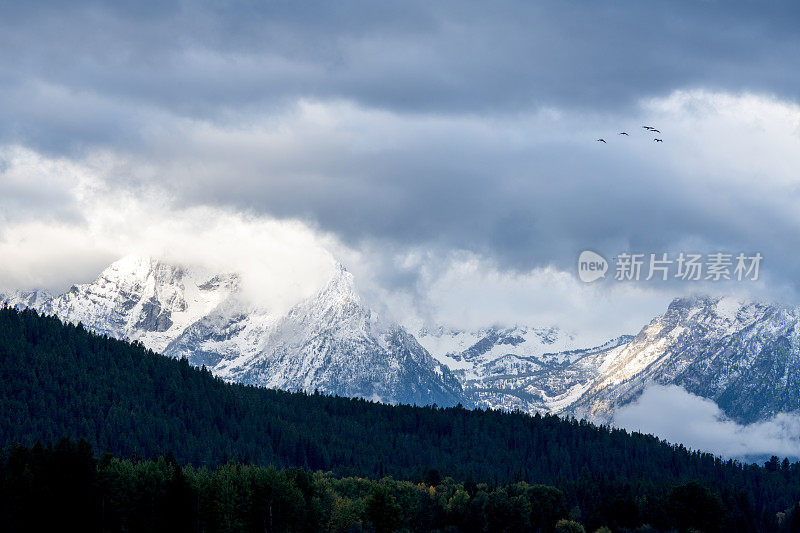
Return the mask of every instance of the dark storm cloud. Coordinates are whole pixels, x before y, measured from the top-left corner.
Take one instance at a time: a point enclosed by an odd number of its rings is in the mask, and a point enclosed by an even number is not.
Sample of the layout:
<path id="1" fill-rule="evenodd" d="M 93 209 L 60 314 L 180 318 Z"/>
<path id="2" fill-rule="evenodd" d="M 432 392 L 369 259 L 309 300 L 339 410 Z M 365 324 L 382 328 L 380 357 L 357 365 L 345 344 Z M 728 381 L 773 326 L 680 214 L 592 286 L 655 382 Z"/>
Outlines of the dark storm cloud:
<path id="1" fill-rule="evenodd" d="M 722 195 L 712 187 L 697 188 L 698 176 L 681 175 L 645 142 L 633 158 L 589 146 L 598 135 L 614 135 L 620 121 L 638 129 L 643 100 L 694 88 L 731 93 L 751 91 L 797 102 L 800 70 L 793 67 L 800 44 L 800 8 L 794 2 L 417 2 L 297 2 L 187 3 L 145 2 L 6 3 L 0 10 L 0 143 L 18 143 L 46 153 L 72 157 L 100 148 L 117 154 L 127 163 L 107 177 L 112 187 L 152 182 L 169 189 L 183 204 L 218 203 L 274 215 L 309 219 L 349 242 L 378 241 L 398 245 L 471 250 L 489 255 L 504 267 L 523 269 L 553 263 L 566 268 L 583 247 L 617 252 L 629 247 L 657 251 L 689 240 L 707 246 L 765 246 L 776 251 L 796 234 L 796 221 L 745 187 L 733 186 Z M 340 113 L 330 127 L 293 116 L 300 101 L 320 103 Z M 569 119 L 526 123 L 527 117 L 549 107 L 570 114 Z M 560 127 L 559 138 L 550 141 L 541 129 Z M 735 221 L 741 212 L 748 213 L 749 226 Z M 565 136 L 564 123 L 575 130 L 575 140 Z M 280 144 L 282 132 L 295 143 Z M 786 276 L 798 274 L 787 261 Z M 148 165 L 150 174 L 130 170 Z"/>
<path id="2" fill-rule="evenodd" d="M 224 130 L 185 139 L 157 141 L 168 158 L 155 163 L 170 177 L 169 186 L 189 204 L 211 201 L 287 217 L 302 215 L 354 245 L 370 239 L 408 247 L 421 244 L 437 249 L 467 249 L 493 258 L 504 268 L 523 270 L 551 264 L 571 271 L 580 249 L 594 249 L 610 255 L 628 250 L 643 253 L 697 251 L 764 252 L 772 266 L 791 276 L 797 268 L 785 253 L 785 243 L 796 235 L 798 222 L 792 202 L 799 199 L 797 189 L 781 183 L 791 175 L 783 174 L 752 180 L 782 156 L 787 166 L 797 159 L 768 149 L 781 132 L 749 133 L 737 141 L 751 144 L 744 150 L 735 149 L 728 135 L 738 136 L 729 123 L 707 108 L 719 103 L 698 97 L 691 114 L 711 115 L 682 125 L 685 115 L 678 111 L 666 145 L 653 144 L 652 137 L 638 130 L 641 117 L 616 116 L 613 121 L 633 126 L 631 139 L 619 139 L 603 118 L 583 113 L 558 117 L 538 116 L 488 122 L 482 118 L 408 117 L 372 112 L 346 106 L 320 107 L 290 115 L 289 124 L 272 131 L 231 136 Z M 596 130 L 611 135 L 608 146 L 594 142 Z M 711 167 L 686 162 L 709 157 Z M 697 123 L 705 124 L 707 134 L 692 133 Z"/>
<path id="3" fill-rule="evenodd" d="M 155 2 L 133 3 L 7 3 L 0 12 L 0 63 L 4 92 L 3 135 L 49 145 L 108 137 L 112 143 L 141 133 L 141 125 L 125 111 L 111 111 L 105 103 L 110 100 L 123 109 L 163 109 L 186 116 L 222 118 L 253 107 L 277 106 L 297 98 L 340 98 L 391 110 L 484 113 L 546 104 L 605 109 L 625 106 L 644 96 L 663 95 L 678 87 L 699 86 L 732 90 L 763 90 L 794 99 L 800 86 L 800 70 L 785 67 L 795 59 L 800 40 L 796 30 L 800 9 L 794 3 L 719 2 L 550 2 L 453 3 L 293 2 L 215 4 Z M 19 106 L 19 92 L 47 100 L 42 87 L 56 86 L 87 107 L 80 109 L 86 125 L 79 129 Z M 104 118 L 110 114 L 121 132 L 113 136 Z"/>

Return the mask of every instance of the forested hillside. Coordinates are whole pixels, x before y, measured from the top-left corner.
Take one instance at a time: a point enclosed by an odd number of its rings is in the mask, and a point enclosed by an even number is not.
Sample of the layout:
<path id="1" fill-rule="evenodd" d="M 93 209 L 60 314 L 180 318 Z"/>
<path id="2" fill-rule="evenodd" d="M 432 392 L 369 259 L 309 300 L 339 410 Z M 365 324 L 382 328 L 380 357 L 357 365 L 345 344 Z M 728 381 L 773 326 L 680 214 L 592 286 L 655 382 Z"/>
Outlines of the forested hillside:
<path id="1" fill-rule="evenodd" d="M 290 393 L 228 384 L 185 362 L 166 358 L 137 345 L 90 334 L 80 326 L 65 325 L 53 317 L 5 308 L 0 309 L 0 441 L 2 445 L 58 442 L 62 437 L 83 438 L 97 450 L 106 450 L 118 457 L 169 455 L 178 464 L 214 468 L 229 461 L 245 464 L 330 471 L 332 476 L 392 477 L 435 486 L 448 476 L 474 498 L 474 485 L 484 483 L 487 495 L 502 485 L 509 495 L 517 482 L 555 486 L 563 493 L 564 505 L 587 526 L 634 527 L 645 523 L 670 525 L 670 499 L 678 488 L 697 481 L 710 491 L 709 501 L 719 519 L 714 527 L 756 531 L 777 528 L 776 513 L 794 506 L 800 495 L 800 464 L 772 461 L 766 468 L 727 461 L 663 443 L 651 437 L 559 418 L 466 409 L 383 405 L 360 400 Z M 134 461 L 129 468 L 144 468 L 143 463 Z"/>
<path id="2" fill-rule="evenodd" d="M 213 468 L 181 466 L 170 456 L 144 460 L 112 458 L 108 453 L 96 459 L 88 443 L 63 440 L 54 446 L 12 447 L 0 464 L 0 518 L 7 531 L 57 531 L 69 526 L 85 531 L 190 531 L 345 532 L 438 531 L 474 533 L 538 531 L 564 533 L 584 531 L 584 520 L 591 531 L 625 531 L 636 525 L 635 531 L 671 530 L 708 532 L 758 530 L 796 531 L 800 516 L 796 506 L 786 511 L 780 528 L 773 516 L 771 522 L 749 525 L 729 518 L 718 495 L 694 482 L 680 484 L 661 496 L 648 500 L 640 513 L 620 501 L 606 503 L 616 512 L 588 516 L 577 506 L 571 505 L 565 493 L 555 487 L 518 482 L 496 485 L 441 478 L 432 470 L 421 483 L 401 481 L 388 477 L 378 480 L 355 477 L 339 478 L 327 473 L 230 463 Z"/>

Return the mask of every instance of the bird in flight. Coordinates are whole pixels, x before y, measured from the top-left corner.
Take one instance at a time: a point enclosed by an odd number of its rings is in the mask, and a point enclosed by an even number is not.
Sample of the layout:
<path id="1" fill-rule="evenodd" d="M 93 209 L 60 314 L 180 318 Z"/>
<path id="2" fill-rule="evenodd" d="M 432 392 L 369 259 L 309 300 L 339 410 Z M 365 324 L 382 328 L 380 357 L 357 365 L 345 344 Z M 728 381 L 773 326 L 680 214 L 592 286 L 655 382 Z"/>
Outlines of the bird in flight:
<path id="1" fill-rule="evenodd" d="M 642 126 L 642 128 L 647 130 L 651 130 L 654 129 L 650 126 Z"/>
<path id="2" fill-rule="evenodd" d="M 657 142 L 663 142 L 663 140 L 659 138 L 654 138 L 654 141 Z"/>
<path id="3" fill-rule="evenodd" d="M 601 142 L 606 143 L 606 141 L 602 138 L 596 140 L 597 142 Z"/>
<path id="4" fill-rule="evenodd" d="M 626 132 L 620 132 L 619 135 L 623 135 L 628 136 L 630 135 Z"/>
<path id="5" fill-rule="evenodd" d="M 660 130 L 653 128 L 651 128 L 650 131 L 654 133 L 661 133 Z"/>

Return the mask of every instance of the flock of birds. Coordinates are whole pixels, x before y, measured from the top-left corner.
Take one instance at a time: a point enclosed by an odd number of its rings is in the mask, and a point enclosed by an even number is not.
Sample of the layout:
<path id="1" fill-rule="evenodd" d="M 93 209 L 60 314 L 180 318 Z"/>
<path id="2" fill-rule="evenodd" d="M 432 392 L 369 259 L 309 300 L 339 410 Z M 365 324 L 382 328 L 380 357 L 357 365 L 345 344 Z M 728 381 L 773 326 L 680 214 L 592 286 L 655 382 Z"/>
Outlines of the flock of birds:
<path id="1" fill-rule="evenodd" d="M 649 126 L 641 126 L 645 131 L 652 134 L 661 134 L 660 130 L 656 129 L 655 127 Z M 654 142 L 663 143 L 663 139 L 654 136 Z M 617 135 L 629 136 L 628 132 L 623 131 Z M 600 138 L 595 141 L 602 142 L 607 144 L 606 139 Z"/>

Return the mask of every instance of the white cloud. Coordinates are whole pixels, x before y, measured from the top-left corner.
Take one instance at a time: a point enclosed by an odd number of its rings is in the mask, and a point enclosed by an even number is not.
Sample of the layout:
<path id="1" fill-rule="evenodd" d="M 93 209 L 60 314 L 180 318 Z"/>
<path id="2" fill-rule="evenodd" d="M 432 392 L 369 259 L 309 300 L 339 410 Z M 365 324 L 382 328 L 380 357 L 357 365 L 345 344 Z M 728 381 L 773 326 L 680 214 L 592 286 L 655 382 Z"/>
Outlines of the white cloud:
<path id="1" fill-rule="evenodd" d="M 255 112 L 246 119 L 233 112 L 225 123 L 188 118 L 150 121 L 141 151 L 90 150 L 72 158 L 46 156 L 21 147 L 0 150 L 0 251 L 5 261 L 0 271 L 0 287 L 61 286 L 90 279 L 112 259 L 133 252 L 164 254 L 220 265 L 226 260 L 258 273 L 268 258 L 271 268 L 249 278 L 256 294 L 286 291 L 298 297 L 315 286 L 334 256 L 345 263 L 374 302 L 406 323 L 435 323 L 469 328 L 500 324 L 560 325 L 594 342 L 619 334 L 635 332 L 674 297 L 690 291 L 741 289 L 733 286 L 579 284 L 573 275 L 574 261 L 581 249 L 594 249 L 609 257 L 627 249 L 644 252 L 728 250 L 764 253 L 762 283 L 747 287 L 765 295 L 796 299 L 796 264 L 784 250 L 798 229 L 800 111 L 796 105 L 764 96 L 684 91 L 642 103 L 640 109 L 613 114 L 551 108 L 485 116 L 390 112 L 345 101 L 299 101 L 276 110 Z M 664 145 L 655 145 L 639 124 L 651 121 L 663 129 Z M 599 136 L 615 135 L 606 147 L 592 140 Z M 633 134 L 629 140 L 615 134 L 623 127 Z"/>
<path id="2" fill-rule="evenodd" d="M 58 291 L 72 284 L 91 280 L 110 262 L 129 254 L 152 256 L 180 264 L 199 265 L 218 271 L 234 271 L 242 275 L 243 293 L 263 305 L 285 308 L 316 292 L 330 276 L 336 261 L 328 250 L 335 247 L 335 239 L 296 220 L 280 220 L 212 206 L 181 207 L 157 188 L 114 189 L 101 182 L 107 163 L 101 158 L 81 164 L 58 160 L 49 160 L 37 154 L 17 148 L 6 158 L 8 183 L 25 183 L 32 191 L 54 185 L 63 188 L 61 202 L 81 217 L 52 217 L 44 205 L 39 216 L 5 217 L 0 231 L 0 288 L 45 288 Z"/>
<path id="3" fill-rule="evenodd" d="M 773 455 L 800 459 L 800 413 L 781 413 L 766 421 L 743 425 L 739 424 L 725 416 L 721 409 L 711 400 L 690 394 L 682 388 L 674 385 L 669 386 L 651 385 L 643 393 L 637 401 L 618 410 L 614 416 L 614 425 L 630 430 L 653 434 L 672 443 L 682 443 L 688 447 L 732 458 L 742 458 Z"/>
<path id="4" fill-rule="evenodd" d="M 577 345 L 598 345 L 617 335 L 636 333 L 653 316 L 662 312 L 674 295 L 668 292 L 630 285 L 588 285 L 580 282 L 575 274 L 550 267 L 536 268 L 526 272 L 506 271 L 490 260 L 469 252 L 454 252 L 443 256 L 419 250 L 395 256 L 394 263 L 397 269 L 407 272 L 414 281 L 410 289 L 407 282 L 394 290 L 372 286 L 380 292 L 378 299 L 386 303 L 396 319 L 415 331 L 422 327 L 444 326 L 454 328 L 478 329 L 496 325 L 559 326 L 575 336 Z M 372 276 L 382 269 L 368 266 Z"/>

